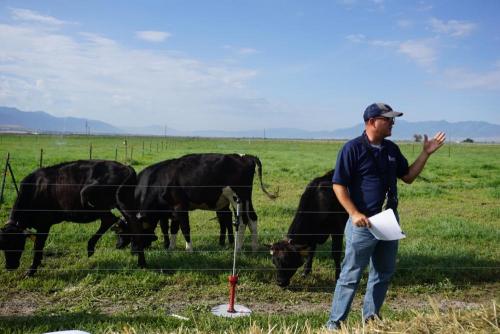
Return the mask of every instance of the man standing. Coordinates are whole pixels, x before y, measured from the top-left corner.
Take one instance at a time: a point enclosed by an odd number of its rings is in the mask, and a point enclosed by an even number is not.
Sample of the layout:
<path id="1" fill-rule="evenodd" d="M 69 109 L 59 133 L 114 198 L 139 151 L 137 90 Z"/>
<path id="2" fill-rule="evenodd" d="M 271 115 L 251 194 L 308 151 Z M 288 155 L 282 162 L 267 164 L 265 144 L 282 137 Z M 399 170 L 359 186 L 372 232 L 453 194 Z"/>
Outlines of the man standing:
<path id="1" fill-rule="evenodd" d="M 335 288 L 330 316 L 326 326 L 330 329 L 339 329 L 342 321 L 346 320 L 353 299 L 364 269 L 370 264 L 368 280 L 363 308 L 363 317 L 365 321 L 377 318 L 386 295 L 390 280 L 395 270 L 398 241 L 378 241 L 368 229 L 370 225 L 369 217 L 382 211 L 382 207 L 393 209 L 399 222 L 397 210 L 398 201 L 397 192 L 397 177 L 409 184 L 421 173 L 430 155 L 444 144 L 445 136 L 443 132 L 437 133 L 431 141 L 424 135 L 423 150 L 414 163 L 410 166 L 397 145 L 385 138 L 390 136 L 396 117 L 402 116 L 401 112 L 393 111 L 389 104 L 375 103 L 367 107 L 364 113 L 365 130 L 362 135 L 346 143 L 338 155 L 333 180 L 333 189 L 340 202 L 350 215 L 345 229 L 346 247 L 341 273 Z"/>

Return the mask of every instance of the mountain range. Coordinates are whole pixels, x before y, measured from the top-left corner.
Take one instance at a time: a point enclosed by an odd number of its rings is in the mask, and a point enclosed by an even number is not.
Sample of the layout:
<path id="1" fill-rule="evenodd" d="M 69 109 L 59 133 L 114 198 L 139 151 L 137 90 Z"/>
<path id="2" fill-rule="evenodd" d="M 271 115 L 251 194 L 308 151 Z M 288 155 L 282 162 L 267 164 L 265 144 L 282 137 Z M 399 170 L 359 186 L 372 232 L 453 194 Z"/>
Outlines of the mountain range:
<path id="1" fill-rule="evenodd" d="M 72 117 L 55 117 L 44 111 L 22 111 L 16 108 L 6 107 L 0 107 L 0 132 L 23 133 L 64 133 L 87 134 L 132 135 L 137 135 L 215 137 L 301 139 L 348 139 L 359 135 L 363 130 L 364 125 L 360 123 L 352 127 L 320 131 L 310 131 L 292 128 L 275 128 L 240 131 L 219 130 L 185 131 L 153 125 L 146 127 L 132 127 L 120 128 L 101 121 Z M 409 122 L 398 119 L 392 133 L 391 139 L 406 140 L 413 140 L 415 134 L 427 134 L 432 135 L 439 131 L 445 131 L 449 140 L 460 141 L 469 138 L 475 141 L 488 142 L 500 142 L 500 125 L 479 121 L 450 122 L 444 121 Z"/>

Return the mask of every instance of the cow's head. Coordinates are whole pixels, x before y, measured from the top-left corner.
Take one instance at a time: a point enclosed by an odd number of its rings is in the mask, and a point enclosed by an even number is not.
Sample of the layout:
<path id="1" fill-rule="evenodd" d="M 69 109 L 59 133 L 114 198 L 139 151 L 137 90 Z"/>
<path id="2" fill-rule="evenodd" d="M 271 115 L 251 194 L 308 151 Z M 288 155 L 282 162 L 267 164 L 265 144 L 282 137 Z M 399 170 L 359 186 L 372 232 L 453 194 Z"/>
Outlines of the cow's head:
<path id="1" fill-rule="evenodd" d="M 276 278 L 278 286 L 284 287 L 288 286 L 292 277 L 299 267 L 303 265 L 305 261 L 304 257 L 306 256 L 309 247 L 305 245 L 294 245 L 291 240 L 284 240 L 273 244 L 270 248 L 270 253 L 272 256 L 272 260 L 277 270 L 277 274 Z"/>
<path id="2" fill-rule="evenodd" d="M 8 270 L 13 270 L 18 268 L 20 264 L 20 259 L 25 247 L 26 240 L 29 236 L 34 238 L 34 235 L 21 227 L 13 221 L 9 221 L 4 227 L 0 229 L 0 249 L 4 251 L 5 259 L 5 268 Z"/>
<path id="3" fill-rule="evenodd" d="M 117 240 L 116 249 L 122 249 L 126 247 L 131 243 L 132 239 L 132 233 L 130 227 L 125 219 L 121 218 L 111 229 L 116 233 L 118 239 Z M 143 244 L 146 249 L 151 246 L 153 242 L 159 238 L 155 234 L 153 225 L 152 227 L 150 223 L 142 222 L 143 233 Z"/>

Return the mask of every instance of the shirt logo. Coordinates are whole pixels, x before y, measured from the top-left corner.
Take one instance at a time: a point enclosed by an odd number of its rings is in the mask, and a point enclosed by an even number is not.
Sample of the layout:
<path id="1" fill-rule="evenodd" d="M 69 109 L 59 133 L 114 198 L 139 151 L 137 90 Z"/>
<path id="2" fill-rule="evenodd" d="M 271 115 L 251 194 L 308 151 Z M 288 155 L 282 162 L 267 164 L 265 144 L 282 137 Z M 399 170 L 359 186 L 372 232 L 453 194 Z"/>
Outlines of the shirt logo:
<path id="1" fill-rule="evenodd" d="M 391 162 L 395 162 L 396 160 L 396 158 L 389 155 L 388 158 L 389 161 Z"/>

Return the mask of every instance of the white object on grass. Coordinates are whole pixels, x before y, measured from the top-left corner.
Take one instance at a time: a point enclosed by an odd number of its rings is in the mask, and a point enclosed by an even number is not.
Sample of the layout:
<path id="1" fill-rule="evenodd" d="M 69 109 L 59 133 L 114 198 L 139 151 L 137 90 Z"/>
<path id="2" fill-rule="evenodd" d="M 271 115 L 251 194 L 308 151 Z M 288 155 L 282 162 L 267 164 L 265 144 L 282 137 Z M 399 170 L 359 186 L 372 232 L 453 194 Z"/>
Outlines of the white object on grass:
<path id="1" fill-rule="evenodd" d="M 78 330 L 65 330 L 63 331 L 49 332 L 43 334 L 91 334 L 89 333 L 84 331 Z"/>
<path id="2" fill-rule="evenodd" d="M 228 312 L 229 304 L 223 304 L 212 308 L 211 313 L 217 316 L 228 317 L 232 318 L 244 316 L 248 316 L 251 314 L 251 310 L 248 308 L 242 305 L 235 304 L 234 307 L 235 312 Z"/>

